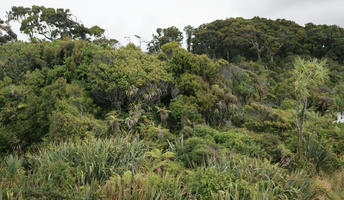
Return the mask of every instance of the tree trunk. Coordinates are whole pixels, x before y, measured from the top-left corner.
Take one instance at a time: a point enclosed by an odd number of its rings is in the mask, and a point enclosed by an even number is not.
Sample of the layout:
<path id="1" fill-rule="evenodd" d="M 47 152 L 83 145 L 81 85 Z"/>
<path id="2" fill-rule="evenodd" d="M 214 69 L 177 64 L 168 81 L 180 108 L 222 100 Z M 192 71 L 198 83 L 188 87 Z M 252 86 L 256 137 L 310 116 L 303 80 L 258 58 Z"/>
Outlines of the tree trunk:
<path id="1" fill-rule="evenodd" d="M 305 118 L 307 103 L 307 99 L 303 99 L 305 100 L 302 100 L 302 110 L 300 114 L 300 106 L 299 102 L 297 105 L 296 116 L 296 123 L 298 130 L 298 157 L 300 160 L 303 156 L 303 134 L 304 128 Z"/>

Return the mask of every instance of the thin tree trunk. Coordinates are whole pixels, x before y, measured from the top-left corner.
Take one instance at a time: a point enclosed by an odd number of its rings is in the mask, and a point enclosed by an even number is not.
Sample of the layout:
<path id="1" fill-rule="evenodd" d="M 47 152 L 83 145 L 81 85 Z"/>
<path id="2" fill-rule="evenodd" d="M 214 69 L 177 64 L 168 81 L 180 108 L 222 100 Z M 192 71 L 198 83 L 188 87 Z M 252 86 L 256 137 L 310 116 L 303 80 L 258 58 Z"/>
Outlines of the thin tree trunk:
<path id="1" fill-rule="evenodd" d="M 303 153 L 303 134 L 304 130 L 305 118 L 307 104 L 307 100 L 306 98 L 303 102 L 303 109 L 301 115 L 302 117 L 301 130 L 300 138 L 299 138 L 301 149 L 300 148 L 301 154 L 302 157 Z"/>
<path id="2" fill-rule="evenodd" d="M 302 101 L 302 109 L 301 114 L 300 111 L 300 106 L 299 102 L 297 105 L 296 116 L 296 123 L 298 130 L 298 157 L 300 160 L 303 156 L 303 134 L 305 121 L 305 117 L 307 104 L 307 99 L 306 99 Z M 300 118 L 299 119 L 299 114 L 300 114 Z"/>

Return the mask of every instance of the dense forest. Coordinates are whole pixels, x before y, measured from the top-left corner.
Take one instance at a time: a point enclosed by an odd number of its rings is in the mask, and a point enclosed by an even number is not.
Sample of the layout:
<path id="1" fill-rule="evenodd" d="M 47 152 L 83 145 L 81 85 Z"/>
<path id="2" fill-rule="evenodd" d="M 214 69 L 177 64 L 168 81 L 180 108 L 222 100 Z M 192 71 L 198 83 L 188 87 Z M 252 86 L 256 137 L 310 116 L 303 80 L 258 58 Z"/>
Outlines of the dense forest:
<path id="1" fill-rule="evenodd" d="M 337 120 L 337 112 L 344 112 L 344 29 L 335 25 L 317 25 L 310 23 L 303 26 L 285 19 L 274 20 L 257 17 L 251 19 L 233 18 L 218 20 L 195 27 L 188 26 L 181 30 L 175 27 L 157 28 L 145 50 L 132 43 L 122 47 L 116 39 L 104 37 L 104 29 L 98 26 L 88 27 L 77 21 L 68 9 L 57 9 L 40 6 L 12 7 L 0 24 L 0 199 L 200 199 L 257 199 L 262 200 L 281 199 L 320 200 L 325 199 L 344 200 L 344 125 Z M 29 41 L 19 41 L 17 37 L 19 32 L 28 36 Z M 14 23 L 20 23 L 20 30 L 16 31 L 10 26 Z M 187 49 L 181 48 L 185 38 Z"/>

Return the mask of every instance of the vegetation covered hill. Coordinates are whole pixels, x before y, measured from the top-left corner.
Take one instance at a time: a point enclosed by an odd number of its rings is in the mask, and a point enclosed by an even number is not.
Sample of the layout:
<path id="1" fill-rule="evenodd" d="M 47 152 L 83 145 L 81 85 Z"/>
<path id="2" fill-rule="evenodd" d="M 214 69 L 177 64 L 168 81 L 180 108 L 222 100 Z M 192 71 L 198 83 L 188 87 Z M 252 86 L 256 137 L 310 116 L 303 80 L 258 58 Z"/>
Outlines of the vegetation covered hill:
<path id="1" fill-rule="evenodd" d="M 187 50 L 179 47 L 184 35 L 176 27 L 158 28 L 145 53 L 133 43 L 117 48 L 116 40 L 104 38 L 101 27 L 88 28 L 72 20 L 68 10 L 44 8 L 35 6 L 31 8 L 13 7 L 6 22 L 15 21 L 21 22 L 21 31 L 30 37 L 30 42 L 18 41 L 9 26 L 1 20 L 2 31 L 0 38 L 0 199 L 335 199 L 344 199 L 344 124 L 335 123 L 336 113 L 344 110 L 344 28 L 333 26 L 308 24 L 304 27 L 288 20 L 270 20 L 256 17 L 252 19 L 232 18 L 202 25 L 198 28 L 186 27 Z"/>

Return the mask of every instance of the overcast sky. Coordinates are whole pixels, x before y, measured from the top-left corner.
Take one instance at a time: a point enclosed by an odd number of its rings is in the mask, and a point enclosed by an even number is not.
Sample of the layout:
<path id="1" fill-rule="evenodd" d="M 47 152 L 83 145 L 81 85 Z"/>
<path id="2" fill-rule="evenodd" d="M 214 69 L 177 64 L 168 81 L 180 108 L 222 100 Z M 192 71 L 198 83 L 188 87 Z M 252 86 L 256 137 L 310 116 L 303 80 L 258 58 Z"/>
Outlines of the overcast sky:
<path id="1" fill-rule="evenodd" d="M 1 0 L 0 7 L 0 17 L 4 18 L 6 12 L 13 6 L 23 6 L 30 7 L 33 5 L 42 5 L 46 7 L 63 8 L 69 8 L 74 15 L 82 22 L 88 26 L 98 25 L 105 29 L 108 37 L 117 39 L 123 44 L 127 43 L 128 39 L 126 36 L 131 36 L 131 41 L 136 43 L 134 35 L 138 35 L 146 40 L 150 40 L 157 27 L 165 28 L 173 25 L 178 27 L 181 31 L 187 25 L 191 25 L 196 27 L 203 23 L 207 23 L 217 19 L 225 19 L 231 17 L 239 17 L 250 18 L 257 16 L 269 18 L 273 19 L 280 18 L 290 19 L 302 25 L 306 23 L 311 22 L 318 24 L 335 24 L 344 27 L 344 0 L 168 0 L 127 0 L 123 1 L 115 0 Z M 20 32 L 16 29 L 15 32 Z"/>

